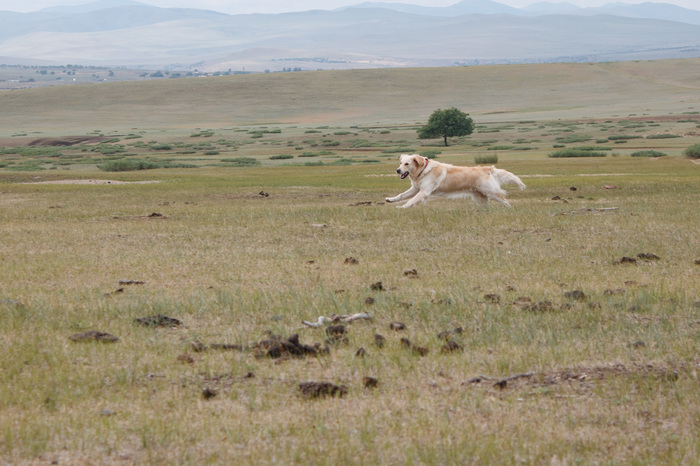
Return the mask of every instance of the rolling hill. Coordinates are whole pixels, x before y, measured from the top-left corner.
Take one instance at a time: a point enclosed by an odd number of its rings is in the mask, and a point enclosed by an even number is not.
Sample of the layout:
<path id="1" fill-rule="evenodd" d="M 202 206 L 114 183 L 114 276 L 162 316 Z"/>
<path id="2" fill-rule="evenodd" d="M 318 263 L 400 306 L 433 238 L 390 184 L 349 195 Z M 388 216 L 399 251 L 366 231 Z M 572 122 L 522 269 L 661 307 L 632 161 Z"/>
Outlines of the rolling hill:
<path id="1" fill-rule="evenodd" d="M 700 59 L 585 64 L 579 63 L 505 65 L 466 67 L 358 70 L 257 74 L 200 78 L 166 79 L 42 88 L 0 92 L 0 137 L 8 137 L 15 133 L 82 134 L 98 129 L 103 130 L 238 127 L 248 125 L 335 125 L 412 124 L 425 121 L 434 109 L 456 107 L 468 112 L 479 122 L 564 119 L 653 117 L 700 112 Z"/>
<path id="2" fill-rule="evenodd" d="M 700 57 L 700 18 L 692 24 L 700 13 L 682 9 L 688 22 L 671 21 L 659 18 L 677 17 L 678 8 L 661 4 L 609 7 L 605 15 L 594 11 L 552 14 L 546 5 L 540 5 L 540 14 L 516 9 L 485 0 L 466 0 L 450 7 L 427 10 L 423 7 L 404 8 L 399 4 L 388 9 L 386 4 L 364 4 L 335 11 L 319 10 L 280 14 L 228 15 L 211 11 L 191 9 L 158 8 L 131 1 L 111 0 L 80 8 L 67 7 L 30 13 L 0 12 L 0 47 L 4 63 L 67 64 L 156 68 L 167 70 L 236 71 L 266 71 L 441 66 L 483 64 L 554 62 L 585 62 Z"/>

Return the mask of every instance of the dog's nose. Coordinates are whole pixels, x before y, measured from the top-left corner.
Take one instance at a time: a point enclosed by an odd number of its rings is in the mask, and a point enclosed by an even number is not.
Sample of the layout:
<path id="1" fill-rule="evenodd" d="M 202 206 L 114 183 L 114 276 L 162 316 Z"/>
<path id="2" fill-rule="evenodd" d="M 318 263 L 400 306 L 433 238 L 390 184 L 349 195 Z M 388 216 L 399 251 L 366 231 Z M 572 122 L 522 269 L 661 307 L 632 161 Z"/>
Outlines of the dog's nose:
<path id="1" fill-rule="evenodd" d="M 397 168 L 396 171 L 399 175 L 401 173 L 400 168 Z"/>

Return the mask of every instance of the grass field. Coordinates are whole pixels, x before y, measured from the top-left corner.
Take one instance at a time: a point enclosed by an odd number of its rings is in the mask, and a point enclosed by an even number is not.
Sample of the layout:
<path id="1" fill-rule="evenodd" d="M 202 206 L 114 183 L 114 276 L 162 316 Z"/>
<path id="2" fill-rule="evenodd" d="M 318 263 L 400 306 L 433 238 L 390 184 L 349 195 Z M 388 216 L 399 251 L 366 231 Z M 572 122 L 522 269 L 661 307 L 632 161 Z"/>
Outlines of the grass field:
<path id="1" fill-rule="evenodd" d="M 1 94 L 0 171 L 0 374 L 0 459 L 9 464 L 300 464 L 599 464 L 693 464 L 699 462 L 700 237 L 700 167 L 681 152 L 699 141 L 696 60 L 590 65 L 555 65 L 563 73 L 552 77 L 552 65 L 432 70 L 398 70 L 337 72 L 333 92 L 324 95 L 321 81 L 305 87 L 302 74 L 169 81 L 160 89 L 149 83 L 124 83 L 15 91 Z M 509 193 L 514 209 L 444 199 L 404 211 L 382 201 L 408 187 L 393 172 L 400 152 L 428 152 L 442 161 L 471 165 L 478 156 L 498 155 L 498 166 L 520 175 L 529 188 Z M 437 106 L 447 107 L 465 80 L 495 95 L 511 95 L 509 114 L 493 113 L 498 103 L 458 104 L 473 116 L 478 130 L 446 147 L 416 137 L 416 128 Z M 347 341 L 301 324 L 323 316 L 369 313 L 373 319 L 345 323 Z M 350 97 L 381 82 L 382 75 L 406 86 L 393 97 L 389 86 L 372 101 Z M 335 384 L 344 396 L 313 397 L 299 388 L 305 381 Z M 603 77 L 584 84 L 609 100 L 604 106 L 571 83 L 590 70 Z M 269 349 L 294 333 L 307 346 L 301 356 Z M 604 157 L 552 158 L 555 150 L 585 147 L 604 153 Z M 178 319 L 182 325 L 144 326 L 134 320 L 159 314 Z M 69 337 L 89 331 L 107 332 L 119 341 L 74 341 Z M 429 77 L 451 84 L 434 96 L 419 84 Z M 228 99 L 230 86 L 243 81 L 250 93 Z M 569 88 L 570 102 L 550 97 L 550 90 Z M 667 154 L 660 157 L 631 157 L 647 149 Z M 85 140 L 70 146 L 47 146 L 77 137 Z M 503 68 L 520 72 L 499 83 Z M 624 74 L 629 95 L 616 87 Z M 326 72 L 305 77 L 323 81 Z"/>

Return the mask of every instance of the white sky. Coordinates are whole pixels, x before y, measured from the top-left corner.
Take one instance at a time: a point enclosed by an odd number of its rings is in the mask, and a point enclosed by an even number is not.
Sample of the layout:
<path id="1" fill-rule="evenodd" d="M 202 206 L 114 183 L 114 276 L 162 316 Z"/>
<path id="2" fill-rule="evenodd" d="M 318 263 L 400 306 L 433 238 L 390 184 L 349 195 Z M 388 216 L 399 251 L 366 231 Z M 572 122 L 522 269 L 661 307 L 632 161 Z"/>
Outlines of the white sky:
<path id="1" fill-rule="evenodd" d="M 173 7 L 207 9 L 232 14 L 257 13 L 278 13 L 292 11 L 302 11 L 316 9 L 325 9 L 329 10 L 343 6 L 361 3 L 366 0 L 289 0 L 285 1 L 275 0 L 136 0 L 141 2 L 161 7 Z M 0 10 L 5 10 L 22 12 L 35 11 L 46 7 L 62 5 L 77 5 L 91 2 L 84 0 L 0 0 Z M 568 0 L 567 2 L 583 7 L 595 7 L 610 3 L 620 2 L 630 4 L 636 4 L 648 2 L 675 4 L 689 9 L 700 10 L 700 0 Z M 391 3 L 402 3 L 417 4 L 427 6 L 448 6 L 459 2 L 459 0 L 373 0 Z M 514 7 L 522 7 L 542 0 L 493 0 Z M 559 4 L 560 0 L 548 0 Z"/>

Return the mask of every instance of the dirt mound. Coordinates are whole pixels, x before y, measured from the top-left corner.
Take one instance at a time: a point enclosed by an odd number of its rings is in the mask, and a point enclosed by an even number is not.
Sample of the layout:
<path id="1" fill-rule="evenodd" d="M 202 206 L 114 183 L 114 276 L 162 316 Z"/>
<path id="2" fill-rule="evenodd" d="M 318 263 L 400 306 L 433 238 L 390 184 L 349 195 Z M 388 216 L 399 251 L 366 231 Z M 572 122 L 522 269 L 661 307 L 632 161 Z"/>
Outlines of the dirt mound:
<path id="1" fill-rule="evenodd" d="M 27 144 L 29 146 L 70 146 L 80 144 L 94 144 L 99 143 L 107 139 L 106 137 L 102 136 L 67 136 L 63 137 L 47 137 L 34 139 Z"/>

